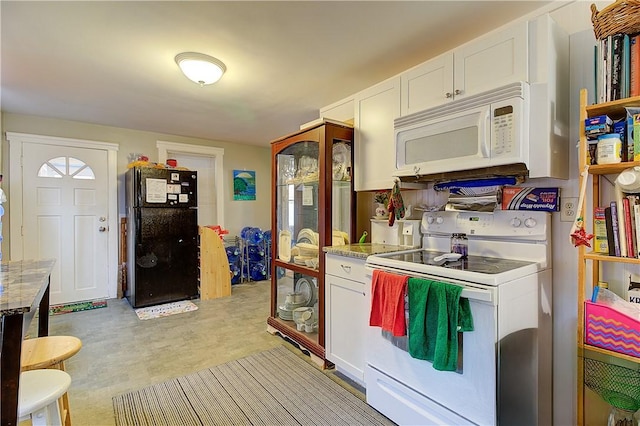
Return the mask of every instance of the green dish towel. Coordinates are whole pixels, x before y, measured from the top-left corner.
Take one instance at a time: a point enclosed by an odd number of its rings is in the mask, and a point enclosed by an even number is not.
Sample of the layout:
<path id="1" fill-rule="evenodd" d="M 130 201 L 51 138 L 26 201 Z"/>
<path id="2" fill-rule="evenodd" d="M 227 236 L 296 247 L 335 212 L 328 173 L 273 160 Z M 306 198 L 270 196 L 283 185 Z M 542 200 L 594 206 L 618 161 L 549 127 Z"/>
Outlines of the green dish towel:
<path id="1" fill-rule="evenodd" d="M 409 278 L 407 287 L 408 295 L 409 319 L 408 342 L 409 352 L 412 357 L 433 362 L 433 369 L 444 371 L 456 371 L 458 358 L 458 342 L 457 335 L 458 331 L 473 331 L 473 319 L 468 299 L 459 297 L 462 291 L 461 286 L 417 278 Z"/>

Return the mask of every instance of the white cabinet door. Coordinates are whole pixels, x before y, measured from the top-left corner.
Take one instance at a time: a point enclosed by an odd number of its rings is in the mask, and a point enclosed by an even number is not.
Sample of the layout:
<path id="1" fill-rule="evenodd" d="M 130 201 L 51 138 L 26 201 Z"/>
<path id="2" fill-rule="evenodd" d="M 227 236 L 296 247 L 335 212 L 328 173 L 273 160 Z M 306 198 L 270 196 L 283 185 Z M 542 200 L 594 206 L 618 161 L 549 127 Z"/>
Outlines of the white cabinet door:
<path id="1" fill-rule="evenodd" d="M 512 25 L 500 31 L 481 37 L 454 50 L 454 97 L 468 96 L 518 81 L 528 81 L 528 22 L 521 22 Z"/>
<path id="2" fill-rule="evenodd" d="M 394 119 L 400 115 L 400 75 L 367 89 L 355 95 L 355 167 L 354 171 L 355 177 L 354 187 L 356 191 L 391 189 L 394 183 L 392 175 L 395 169 Z"/>
<path id="3" fill-rule="evenodd" d="M 454 71 L 453 67 L 454 59 L 453 53 L 450 52 L 439 56 L 413 68 L 401 74 L 401 115 L 404 116 L 438 105 L 453 99 L 453 77 Z"/>
<path id="4" fill-rule="evenodd" d="M 365 354 L 365 336 L 368 325 L 368 316 L 369 310 L 366 302 L 365 291 L 364 260 L 357 260 L 340 256 L 327 255 L 327 271 L 332 273 L 325 275 L 325 301 L 326 305 L 325 328 L 325 357 L 335 364 L 338 370 L 343 372 L 364 386 Z M 339 272 L 340 276 L 332 274 Z"/>

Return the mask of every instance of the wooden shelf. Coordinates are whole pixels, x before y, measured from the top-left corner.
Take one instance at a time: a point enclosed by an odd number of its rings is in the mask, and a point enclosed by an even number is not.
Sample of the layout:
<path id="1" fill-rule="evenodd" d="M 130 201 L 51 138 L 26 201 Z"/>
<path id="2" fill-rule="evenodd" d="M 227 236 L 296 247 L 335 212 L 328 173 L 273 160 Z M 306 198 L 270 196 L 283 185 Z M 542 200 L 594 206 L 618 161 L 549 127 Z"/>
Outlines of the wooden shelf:
<path id="1" fill-rule="evenodd" d="M 636 166 L 640 166 L 640 161 L 636 161 L 632 162 L 625 162 L 612 164 L 590 165 L 589 168 L 589 173 L 593 175 L 617 174 L 628 168 Z"/>
<path id="2" fill-rule="evenodd" d="M 583 351 L 589 351 L 599 353 L 608 356 L 633 362 L 640 363 L 640 358 L 635 357 L 617 352 L 612 351 L 587 344 L 583 344 Z M 579 356 L 584 357 L 584 352 L 579 354 Z"/>
<path id="3" fill-rule="evenodd" d="M 588 117 L 591 117 L 601 115 L 607 115 L 611 118 L 619 118 L 626 115 L 625 107 L 640 107 L 640 95 L 635 97 L 632 97 L 609 102 L 597 104 L 589 105 L 585 107 L 586 112 Z"/>
<path id="4" fill-rule="evenodd" d="M 600 275 L 600 262 L 640 265 L 640 259 L 636 258 L 612 256 L 603 253 L 587 252 L 584 246 L 580 246 L 578 250 L 577 293 L 578 308 L 577 323 L 577 425 L 585 425 L 584 357 L 586 353 L 595 353 L 640 364 L 640 359 L 632 356 L 585 344 L 585 314 L 584 301 L 587 297 L 587 284 L 596 285 Z M 628 162 L 612 164 L 594 165 L 587 165 L 587 152 L 589 142 L 586 137 L 585 130 L 585 119 L 600 115 L 606 115 L 613 119 L 619 119 L 626 116 L 625 106 L 640 107 L 640 96 L 593 105 L 587 105 L 587 89 L 582 89 L 580 93 L 580 135 L 579 158 L 580 184 L 589 177 L 581 175 L 586 166 L 592 178 L 591 185 L 592 203 L 598 205 L 601 193 L 601 176 L 620 173 L 626 169 L 636 166 L 640 166 L 640 162 Z M 591 273 L 587 275 L 586 260 L 593 262 Z M 579 214 L 584 215 L 584 209 L 592 209 L 594 205 L 584 207 Z"/>
<path id="5" fill-rule="evenodd" d="M 626 263 L 635 264 L 640 264 L 640 259 L 638 258 L 623 257 L 617 256 L 611 256 L 606 254 L 593 252 L 589 252 L 584 254 L 584 258 L 587 259 L 606 262 Z"/>

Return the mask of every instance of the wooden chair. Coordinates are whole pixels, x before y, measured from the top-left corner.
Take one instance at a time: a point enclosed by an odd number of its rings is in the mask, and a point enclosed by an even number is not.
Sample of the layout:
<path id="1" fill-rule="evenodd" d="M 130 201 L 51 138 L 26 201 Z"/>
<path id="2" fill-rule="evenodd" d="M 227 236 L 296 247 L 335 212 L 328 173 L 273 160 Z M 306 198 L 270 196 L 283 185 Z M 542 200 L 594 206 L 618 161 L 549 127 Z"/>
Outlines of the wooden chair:
<path id="1" fill-rule="evenodd" d="M 23 340 L 21 358 L 21 371 L 25 372 L 38 369 L 57 369 L 65 372 L 64 361 L 76 354 L 81 349 L 82 345 L 81 340 L 73 336 L 48 336 Z M 59 401 L 61 417 L 65 426 L 71 426 L 71 420 L 68 397 L 66 390 L 61 396 Z"/>
<path id="2" fill-rule="evenodd" d="M 52 369 L 38 369 L 24 372 L 20 374 L 20 380 L 18 394 L 18 418 L 20 422 L 28 420 L 31 420 L 32 426 L 63 426 L 63 421 L 59 401 L 62 396 L 65 395 L 71 383 L 71 378 L 68 373 L 60 370 Z"/>

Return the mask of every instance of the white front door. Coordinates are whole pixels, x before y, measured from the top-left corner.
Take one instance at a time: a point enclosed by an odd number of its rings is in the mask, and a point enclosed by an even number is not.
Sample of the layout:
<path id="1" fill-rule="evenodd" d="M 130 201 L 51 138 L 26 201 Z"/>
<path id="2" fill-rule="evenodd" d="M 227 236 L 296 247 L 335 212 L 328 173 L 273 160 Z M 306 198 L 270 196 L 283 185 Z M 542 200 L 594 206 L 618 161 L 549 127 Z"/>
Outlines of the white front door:
<path id="1" fill-rule="evenodd" d="M 55 258 L 56 264 L 51 276 L 50 301 L 52 305 L 110 297 L 110 256 L 111 232 L 117 232 L 118 227 L 112 226 L 110 207 L 109 162 L 109 150 L 95 147 L 66 146 L 23 140 L 20 145 L 22 153 L 21 188 L 22 209 L 21 244 L 13 244 L 14 239 L 21 237 L 14 233 L 12 224 L 12 259 Z M 12 168 L 12 182 L 16 177 Z"/>

